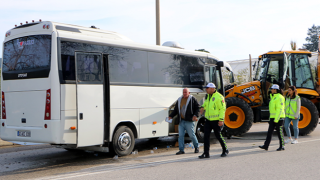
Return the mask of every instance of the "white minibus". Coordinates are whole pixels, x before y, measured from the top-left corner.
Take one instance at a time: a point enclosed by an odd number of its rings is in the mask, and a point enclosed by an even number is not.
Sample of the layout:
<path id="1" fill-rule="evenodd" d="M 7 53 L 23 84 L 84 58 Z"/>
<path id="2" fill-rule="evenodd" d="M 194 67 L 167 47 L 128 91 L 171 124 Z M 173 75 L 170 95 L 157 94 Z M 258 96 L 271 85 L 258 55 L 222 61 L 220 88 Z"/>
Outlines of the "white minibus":
<path id="1" fill-rule="evenodd" d="M 138 44 L 115 32 L 107 31 L 92 27 L 85 27 L 48 21 L 38 21 L 17 26 L 7 31 L 3 44 L 3 57 L 1 83 L 2 99 L 0 138 L 5 141 L 47 143 L 67 149 L 76 149 L 106 152 L 113 151 L 120 156 L 129 155 L 135 146 L 135 139 L 148 138 L 155 138 L 177 134 L 175 127 L 176 123 L 169 123 L 165 120 L 176 101 L 182 94 L 182 89 L 188 87 L 193 95 L 201 102 L 205 94 L 202 87 L 209 82 L 214 82 L 218 87 L 219 92 L 224 93 L 221 69 L 226 65 L 231 72 L 231 67 L 226 63 L 207 53 L 162 46 Z M 196 134 L 201 141 L 203 119 L 201 118 L 196 127 Z"/>

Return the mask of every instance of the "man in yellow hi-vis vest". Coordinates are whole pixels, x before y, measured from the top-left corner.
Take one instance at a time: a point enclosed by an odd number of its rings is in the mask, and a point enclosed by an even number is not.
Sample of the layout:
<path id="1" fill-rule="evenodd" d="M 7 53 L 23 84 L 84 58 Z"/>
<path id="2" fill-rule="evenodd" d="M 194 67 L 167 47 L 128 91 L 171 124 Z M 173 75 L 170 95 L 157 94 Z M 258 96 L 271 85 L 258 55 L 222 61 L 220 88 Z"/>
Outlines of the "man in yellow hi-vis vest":
<path id="1" fill-rule="evenodd" d="M 214 133 L 216 137 L 219 141 L 223 150 L 221 157 L 226 157 L 229 152 L 225 141 L 221 134 L 221 131 L 223 127 L 226 108 L 226 105 L 224 97 L 218 92 L 216 91 L 216 87 L 214 83 L 209 83 L 206 87 L 207 97 L 205 101 L 200 110 L 200 114 L 203 114 L 204 110 L 206 110 L 205 115 L 206 120 L 204 128 L 204 153 L 200 156 L 199 157 L 200 159 L 204 158 L 208 158 L 210 157 L 209 153 L 210 145 L 210 135 L 213 128 L 214 132 Z"/>
<path id="2" fill-rule="evenodd" d="M 268 150 L 272 137 L 272 132 L 273 134 L 274 129 L 276 129 L 279 140 L 280 147 L 276 150 L 279 151 L 285 150 L 284 145 L 283 129 L 282 126 L 284 121 L 285 115 L 285 98 L 282 96 L 281 91 L 279 85 L 275 84 L 270 88 L 272 94 L 270 94 L 271 99 L 269 103 L 269 111 L 270 113 L 269 126 L 266 140 L 263 146 L 258 146 L 262 149 Z"/>

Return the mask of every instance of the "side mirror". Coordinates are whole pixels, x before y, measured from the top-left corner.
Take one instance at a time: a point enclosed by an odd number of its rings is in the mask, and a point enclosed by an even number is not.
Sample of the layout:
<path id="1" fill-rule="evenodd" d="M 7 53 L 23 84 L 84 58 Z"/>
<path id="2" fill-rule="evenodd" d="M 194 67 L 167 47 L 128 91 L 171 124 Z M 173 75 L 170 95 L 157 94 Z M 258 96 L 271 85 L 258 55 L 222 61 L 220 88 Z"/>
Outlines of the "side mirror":
<path id="1" fill-rule="evenodd" d="M 231 75 L 230 82 L 230 83 L 234 83 L 235 82 L 234 77 L 234 75 L 232 71 L 231 70 L 230 77 Z"/>
<path id="2" fill-rule="evenodd" d="M 218 61 L 217 64 L 219 67 L 224 67 L 224 62 L 222 61 Z"/>

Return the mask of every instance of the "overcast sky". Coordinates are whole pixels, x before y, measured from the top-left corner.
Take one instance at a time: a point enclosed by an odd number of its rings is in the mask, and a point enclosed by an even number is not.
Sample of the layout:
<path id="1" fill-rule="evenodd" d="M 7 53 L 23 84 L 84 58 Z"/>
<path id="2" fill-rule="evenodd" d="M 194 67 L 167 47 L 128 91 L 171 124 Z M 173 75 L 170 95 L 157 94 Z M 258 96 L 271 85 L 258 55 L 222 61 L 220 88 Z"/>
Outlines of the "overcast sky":
<path id="1" fill-rule="evenodd" d="M 232 60 L 247 59 L 250 53 L 254 58 L 271 50 L 279 50 L 283 47 L 284 50 L 290 50 L 290 40 L 296 41 L 298 48 L 304 44 L 307 35 L 307 31 L 313 24 L 320 25 L 320 0 L 218 0 L 160 0 L 161 32 L 161 44 L 167 41 L 177 41 L 186 49 L 190 50 L 201 49 L 205 49 L 221 60 Z M 6 31 L 14 27 L 15 24 L 19 25 L 22 22 L 41 19 L 44 21 L 52 21 L 73 24 L 87 27 L 94 25 L 98 28 L 117 32 L 126 36 L 136 42 L 153 45 L 156 43 L 155 28 L 155 0 L 93 0 L 89 1 L 63 0 L 46 1 L 40 0 L 0 0 L 0 33 L 3 42 Z M 0 46 L 1 50 L 0 57 L 2 57 L 2 43 Z"/>

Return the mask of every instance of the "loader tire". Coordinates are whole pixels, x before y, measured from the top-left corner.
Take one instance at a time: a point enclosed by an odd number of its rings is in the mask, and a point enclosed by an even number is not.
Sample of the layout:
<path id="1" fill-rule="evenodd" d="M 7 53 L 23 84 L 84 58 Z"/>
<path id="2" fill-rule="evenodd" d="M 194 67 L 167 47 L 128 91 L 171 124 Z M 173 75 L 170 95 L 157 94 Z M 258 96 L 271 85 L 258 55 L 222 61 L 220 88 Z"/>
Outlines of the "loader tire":
<path id="1" fill-rule="evenodd" d="M 252 125 L 254 118 L 253 111 L 252 109 L 247 102 L 242 99 L 235 97 L 231 97 L 226 99 L 226 103 L 227 107 L 225 115 L 225 126 L 223 129 L 222 134 L 227 137 L 235 136 L 239 136 L 247 132 L 248 132 Z"/>
<path id="2" fill-rule="evenodd" d="M 314 130 L 317 126 L 319 122 L 319 113 L 315 105 L 308 99 L 307 98 L 301 97 L 301 102 L 300 117 L 298 125 L 299 131 L 299 135 L 302 136 L 307 135 L 314 131 Z M 290 130 L 293 132 L 292 125 Z"/>

